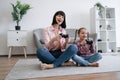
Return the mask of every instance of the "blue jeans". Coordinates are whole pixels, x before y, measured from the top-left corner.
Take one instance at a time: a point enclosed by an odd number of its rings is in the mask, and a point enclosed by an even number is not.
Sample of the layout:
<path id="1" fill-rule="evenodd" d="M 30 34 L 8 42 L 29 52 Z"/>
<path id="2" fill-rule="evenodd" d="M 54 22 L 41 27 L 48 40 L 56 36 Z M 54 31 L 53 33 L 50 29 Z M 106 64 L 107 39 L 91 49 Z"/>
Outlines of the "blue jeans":
<path id="1" fill-rule="evenodd" d="M 43 48 L 38 48 L 37 51 L 37 56 L 41 62 L 42 61 L 44 63 L 50 64 L 54 64 L 55 67 L 57 67 L 61 66 L 61 64 L 73 57 L 76 53 L 77 53 L 78 49 L 76 45 L 70 45 L 64 52 L 58 51 L 54 52 L 54 54 L 56 53 L 56 57 L 55 55 L 54 56 L 52 52 L 51 54 L 47 49 Z"/>
<path id="2" fill-rule="evenodd" d="M 79 63 L 84 66 L 88 66 L 89 63 L 97 62 L 98 60 L 102 59 L 102 56 L 98 53 L 96 53 L 90 56 L 87 56 L 83 57 L 81 56 L 75 55 L 71 58 L 76 62 Z"/>

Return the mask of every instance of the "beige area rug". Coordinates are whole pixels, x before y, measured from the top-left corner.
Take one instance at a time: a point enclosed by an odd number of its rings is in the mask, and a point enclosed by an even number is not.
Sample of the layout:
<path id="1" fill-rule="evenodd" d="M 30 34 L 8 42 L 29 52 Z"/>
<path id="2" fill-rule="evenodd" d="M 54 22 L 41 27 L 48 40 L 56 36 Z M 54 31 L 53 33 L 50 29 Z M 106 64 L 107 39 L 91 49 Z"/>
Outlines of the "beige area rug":
<path id="1" fill-rule="evenodd" d="M 70 67 L 61 67 L 53 69 L 45 70 L 40 70 L 40 61 L 37 59 L 22 59 L 17 62 L 13 68 L 6 77 L 5 80 L 12 80 L 25 79 L 32 78 L 43 77 L 58 76 L 68 75 L 83 74 L 99 73 L 105 72 L 118 71 L 120 71 L 120 56 L 112 56 L 106 55 L 108 56 L 103 56 L 103 59 L 99 61 L 100 65 L 100 67 L 78 67 L 74 66 Z"/>

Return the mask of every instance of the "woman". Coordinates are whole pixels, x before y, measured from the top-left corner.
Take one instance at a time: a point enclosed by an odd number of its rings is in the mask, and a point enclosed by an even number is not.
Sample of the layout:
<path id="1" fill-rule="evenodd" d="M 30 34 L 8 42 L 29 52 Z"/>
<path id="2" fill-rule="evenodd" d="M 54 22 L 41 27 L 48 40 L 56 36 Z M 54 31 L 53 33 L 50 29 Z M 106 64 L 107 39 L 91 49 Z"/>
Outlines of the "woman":
<path id="1" fill-rule="evenodd" d="M 87 32 L 86 28 L 83 27 L 78 30 L 78 35 L 79 39 L 77 42 L 76 40 L 74 44 L 76 44 L 78 48 L 77 55 L 75 55 L 71 58 L 76 62 L 77 62 L 77 65 L 79 66 L 83 65 L 81 66 L 90 66 L 97 67 L 100 65 L 96 62 L 102 58 L 102 56 L 100 54 L 95 52 L 95 49 L 93 41 L 87 41 L 86 37 L 87 39 Z"/>
<path id="2" fill-rule="evenodd" d="M 41 48 L 37 49 L 37 57 L 40 58 L 38 59 L 44 63 L 40 65 L 40 66 L 42 70 L 45 69 L 49 69 L 61 66 L 62 65 L 73 65 L 73 63 L 71 62 L 63 63 L 68 60 L 72 57 L 74 57 L 72 56 L 78 52 L 76 52 L 77 47 L 75 45 L 71 45 L 66 49 L 67 44 L 69 41 L 69 36 L 65 35 L 63 37 L 63 34 L 66 34 L 65 27 L 66 29 L 66 22 L 65 13 L 63 11 L 59 11 L 55 13 L 53 18 L 52 25 L 48 27 L 44 30 L 44 36 L 45 48 Z"/>

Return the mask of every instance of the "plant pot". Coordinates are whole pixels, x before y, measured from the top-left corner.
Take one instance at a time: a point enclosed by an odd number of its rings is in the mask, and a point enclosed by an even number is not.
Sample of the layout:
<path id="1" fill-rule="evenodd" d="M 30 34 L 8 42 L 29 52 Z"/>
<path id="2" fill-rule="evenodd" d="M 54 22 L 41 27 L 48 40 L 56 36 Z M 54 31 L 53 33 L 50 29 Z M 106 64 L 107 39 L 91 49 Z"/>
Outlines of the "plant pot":
<path id="1" fill-rule="evenodd" d="M 21 26 L 15 26 L 15 30 L 20 30 L 21 28 Z"/>

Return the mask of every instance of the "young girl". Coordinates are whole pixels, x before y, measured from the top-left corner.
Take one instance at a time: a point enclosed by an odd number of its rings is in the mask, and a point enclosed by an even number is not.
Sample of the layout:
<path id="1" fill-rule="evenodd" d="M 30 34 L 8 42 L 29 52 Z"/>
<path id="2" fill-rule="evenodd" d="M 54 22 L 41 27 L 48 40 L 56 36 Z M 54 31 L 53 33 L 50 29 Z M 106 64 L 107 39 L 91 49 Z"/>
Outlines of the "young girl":
<path id="1" fill-rule="evenodd" d="M 83 66 L 90 66 L 97 67 L 100 65 L 96 62 L 102 58 L 102 56 L 100 54 L 95 52 L 95 50 L 94 43 L 92 42 L 89 43 L 86 41 L 87 37 L 87 32 L 86 28 L 83 27 L 79 29 L 78 32 L 78 36 L 80 39 L 79 40 L 74 42 L 74 44 L 76 44 L 78 48 L 78 50 L 77 55 L 74 55 L 72 59 L 76 62 L 78 66 L 82 65 Z"/>
<path id="2" fill-rule="evenodd" d="M 73 63 L 71 62 L 69 62 L 63 63 L 68 60 L 72 57 L 77 53 L 77 49 L 76 51 L 77 47 L 74 45 L 69 46 L 66 50 L 66 47 L 69 41 L 69 36 L 65 37 L 61 37 L 63 36 L 59 34 L 66 34 L 65 27 L 66 29 L 65 13 L 62 11 L 57 11 L 54 15 L 52 25 L 46 28 L 45 28 L 44 32 L 44 36 L 45 48 L 38 48 L 37 51 L 37 57 L 38 57 L 40 61 L 42 61 L 43 64 L 40 65 L 40 67 L 42 70 L 45 69 L 49 69 L 61 66 L 62 65 L 73 65 Z"/>

